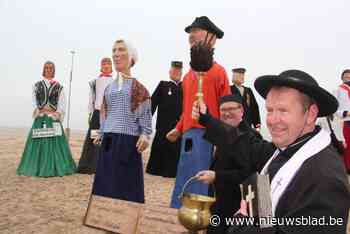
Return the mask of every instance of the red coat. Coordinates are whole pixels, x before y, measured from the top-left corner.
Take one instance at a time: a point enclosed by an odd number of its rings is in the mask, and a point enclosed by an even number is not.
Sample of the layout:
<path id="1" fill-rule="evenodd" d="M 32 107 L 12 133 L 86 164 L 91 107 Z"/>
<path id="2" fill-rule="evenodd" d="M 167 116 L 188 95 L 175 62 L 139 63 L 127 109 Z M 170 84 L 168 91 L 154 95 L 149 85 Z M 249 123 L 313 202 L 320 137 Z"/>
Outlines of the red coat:
<path id="1" fill-rule="evenodd" d="M 219 118 L 219 101 L 220 97 L 231 94 L 228 77 L 224 68 L 220 65 L 215 62 L 214 63 L 210 70 L 206 74 L 203 79 L 203 83 L 202 88 L 203 89 L 204 101 L 207 106 L 209 112 L 214 118 Z M 198 78 L 195 72 L 191 69 L 185 76 L 182 83 L 183 95 L 183 109 L 181 117 L 179 121 L 176 126 L 177 130 L 183 133 L 188 130 L 192 128 L 204 128 L 196 120 L 192 119 L 192 109 L 194 101 L 198 98 L 196 96 L 198 89 Z"/>

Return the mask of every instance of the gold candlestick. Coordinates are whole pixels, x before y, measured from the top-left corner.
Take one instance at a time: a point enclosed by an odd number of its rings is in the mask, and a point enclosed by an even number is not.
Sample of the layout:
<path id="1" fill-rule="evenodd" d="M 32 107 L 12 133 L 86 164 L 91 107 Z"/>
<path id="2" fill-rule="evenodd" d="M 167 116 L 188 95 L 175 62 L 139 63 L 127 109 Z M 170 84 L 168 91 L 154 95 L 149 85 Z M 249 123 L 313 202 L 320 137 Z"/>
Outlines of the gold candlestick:
<path id="1" fill-rule="evenodd" d="M 196 95 L 197 99 L 197 101 L 202 102 L 204 102 L 203 95 L 203 79 L 205 75 L 205 72 L 197 72 L 198 78 L 198 91 Z"/>

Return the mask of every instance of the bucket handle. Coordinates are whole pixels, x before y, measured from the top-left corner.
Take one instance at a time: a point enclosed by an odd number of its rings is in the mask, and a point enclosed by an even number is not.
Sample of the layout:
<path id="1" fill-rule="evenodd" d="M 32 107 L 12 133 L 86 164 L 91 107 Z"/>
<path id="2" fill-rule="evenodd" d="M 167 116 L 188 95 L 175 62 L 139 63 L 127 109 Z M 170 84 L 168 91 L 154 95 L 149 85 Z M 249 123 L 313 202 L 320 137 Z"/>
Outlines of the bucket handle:
<path id="1" fill-rule="evenodd" d="M 184 193 L 185 193 L 185 189 L 186 189 L 188 185 L 195 181 L 198 181 L 196 176 L 193 176 L 189 178 L 185 183 L 179 196 L 177 197 L 180 199 L 182 198 Z M 216 198 L 216 191 L 215 187 L 213 183 L 208 184 L 211 186 L 212 186 L 214 194 L 214 198 Z"/>

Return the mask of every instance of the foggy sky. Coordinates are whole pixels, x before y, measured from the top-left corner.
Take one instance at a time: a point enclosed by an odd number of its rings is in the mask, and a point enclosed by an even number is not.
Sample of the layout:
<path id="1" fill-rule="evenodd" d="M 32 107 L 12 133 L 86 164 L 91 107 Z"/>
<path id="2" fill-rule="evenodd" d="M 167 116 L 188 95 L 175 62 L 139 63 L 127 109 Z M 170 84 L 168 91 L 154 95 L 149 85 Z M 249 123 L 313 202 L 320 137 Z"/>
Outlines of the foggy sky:
<path id="1" fill-rule="evenodd" d="M 138 50 L 139 60 L 132 72 L 152 93 L 159 81 L 168 79 L 170 60 L 183 60 L 185 65 L 184 74 L 189 68 L 189 56 L 188 35 L 183 29 L 192 22 L 196 16 L 206 15 L 225 32 L 223 39 L 216 41 L 215 60 L 225 67 L 230 80 L 232 75 L 231 71 L 232 67 L 247 67 L 246 86 L 253 86 L 254 79 L 260 75 L 275 74 L 288 69 L 301 69 L 313 75 L 321 85 L 330 91 L 334 90 L 340 82 L 340 74 L 342 70 L 349 67 L 349 45 L 350 41 L 349 26 L 349 1 L 343 0 L 311 0 L 307 1 L 295 0 L 282 0 L 190 1 L 181 0 L 173 1 L 124 1 L 118 0 L 102 1 L 74 0 L 48 1 L 0 0 L 0 105 L 1 111 L 0 126 L 30 127 L 32 123 L 32 84 L 41 79 L 42 65 L 47 59 L 56 63 L 56 79 L 64 85 L 66 94 L 68 94 L 68 85 L 71 62 L 71 50 L 76 51 L 73 72 L 71 118 L 70 126 L 74 129 L 87 129 L 88 81 L 99 75 L 99 62 L 102 57 L 111 56 L 111 48 L 114 41 L 120 37 L 129 39 Z M 257 95 L 261 112 L 264 108 L 264 100 Z"/>

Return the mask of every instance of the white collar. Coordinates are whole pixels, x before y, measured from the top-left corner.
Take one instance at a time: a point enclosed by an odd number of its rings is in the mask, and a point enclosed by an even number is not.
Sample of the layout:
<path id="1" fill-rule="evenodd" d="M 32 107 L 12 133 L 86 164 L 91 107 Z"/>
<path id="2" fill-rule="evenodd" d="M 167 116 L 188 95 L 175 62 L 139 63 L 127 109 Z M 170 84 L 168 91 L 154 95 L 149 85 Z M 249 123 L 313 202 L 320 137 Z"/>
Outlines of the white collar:
<path id="1" fill-rule="evenodd" d="M 271 183 L 271 194 L 272 208 L 273 214 L 275 214 L 276 208 L 281 197 L 286 189 L 297 173 L 300 168 L 306 160 L 314 156 L 329 145 L 331 141 L 329 133 L 322 129 L 321 128 L 320 132 L 310 139 L 281 167 L 275 175 Z M 278 148 L 272 156 L 265 165 L 260 174 L 268 174 L 267 170 L 272 160 L 276 157 L 279 152 Z"/>

